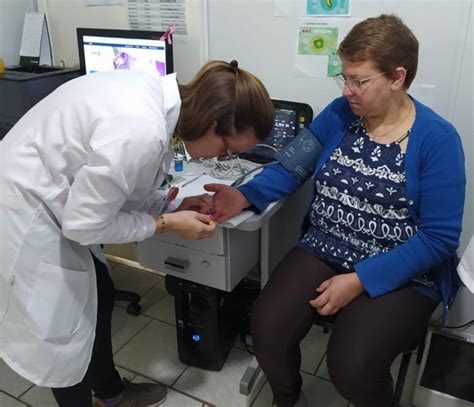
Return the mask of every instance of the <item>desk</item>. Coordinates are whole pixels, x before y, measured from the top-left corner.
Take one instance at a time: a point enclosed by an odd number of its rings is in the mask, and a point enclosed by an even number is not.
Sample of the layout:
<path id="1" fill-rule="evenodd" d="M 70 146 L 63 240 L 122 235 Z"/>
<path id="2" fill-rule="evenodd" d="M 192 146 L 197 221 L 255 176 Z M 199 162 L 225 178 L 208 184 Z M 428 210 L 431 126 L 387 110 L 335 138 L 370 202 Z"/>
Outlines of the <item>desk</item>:
<path id="1" fill-rule="evenodd" d="M 291 196 L 283 198 L 269 206 L 263 213 L 253 215 L 243 222 L 234 227 L 229 223 L 220 224 L 211 238 L 202 240 L 184 240 L 170 234 L 164 234 L 150 238 L 138 244 L 139 263 L 148 268 L 165 272 L 174 276 L 230 292 L 251 269 L 260 261 L 261 284 L 262 288 L 268 280 L 269 276 L 278 263 L 297 242 L 301 232 L 300 227 L 312 197 L 312 179 Z M 245 395 L 249 394 L 259 368 L 255 360 L 244 374 L 240 384 L 240 392 Z M 195 165 L 186 165 L 185 172 L 194 173 L 205 170 Z"/>

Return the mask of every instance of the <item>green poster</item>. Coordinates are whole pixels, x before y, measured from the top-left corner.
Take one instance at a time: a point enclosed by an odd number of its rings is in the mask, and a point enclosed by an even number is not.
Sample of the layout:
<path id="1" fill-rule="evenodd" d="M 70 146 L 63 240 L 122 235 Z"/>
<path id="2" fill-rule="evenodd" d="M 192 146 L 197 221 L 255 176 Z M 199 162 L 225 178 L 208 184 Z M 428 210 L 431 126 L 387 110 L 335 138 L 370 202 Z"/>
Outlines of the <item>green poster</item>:
<path id="1" fill-rule="evenodd" d="M 338 28 L 331 27 L 309 26 L 301 26 L 299 30 L 298 53 L 301 55 L 333 55 L 337 48 Z"/>

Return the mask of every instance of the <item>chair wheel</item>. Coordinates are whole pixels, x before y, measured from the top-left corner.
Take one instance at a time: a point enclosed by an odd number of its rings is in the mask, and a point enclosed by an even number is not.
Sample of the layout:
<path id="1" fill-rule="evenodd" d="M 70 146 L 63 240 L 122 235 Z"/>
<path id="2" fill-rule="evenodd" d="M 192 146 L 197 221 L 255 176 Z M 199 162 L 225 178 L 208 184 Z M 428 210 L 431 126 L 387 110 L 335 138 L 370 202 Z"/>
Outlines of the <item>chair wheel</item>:
<path id="1" fill-rule="evenodd" d="M 129 314 L 136 316 L 140 315 L 141 311 L 141 305 L 137 303 L 130 303 L 127 307 L 126 311 Z"/>

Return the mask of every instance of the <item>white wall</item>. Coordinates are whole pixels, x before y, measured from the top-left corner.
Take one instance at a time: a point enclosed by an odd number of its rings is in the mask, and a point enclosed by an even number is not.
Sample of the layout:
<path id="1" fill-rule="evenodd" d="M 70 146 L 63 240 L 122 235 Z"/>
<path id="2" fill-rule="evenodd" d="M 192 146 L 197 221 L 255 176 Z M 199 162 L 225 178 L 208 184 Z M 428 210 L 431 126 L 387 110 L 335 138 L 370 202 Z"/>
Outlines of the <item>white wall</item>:
<path id="1" fill-rule="evenodd" d="M 59 65 L 62 60 L 67 67 L 79 66 L 76 31 L 76 27 L 119 29 L 129 29 L 126 6 L 108 6 L 86 7 L 83 0 L 38 0 L 40 10 L 46 12 L 49 23 L 55 64 Z M 204 38 L 207 33 L 205 29 L 206 20 L 205 3 L 201 0 L 187 0 L 187 11 L 188 29 L 190 42 L 186 44 L 174 44 L 174 66 L 180 81 L 184 83 L 189 81 L 207 58 L 207 43 Z"/>
<path id="2" fill-rule="evenodd" d="M 19 54 L 24 18 L 25 12 L 37 11 L 36 0 L 0 0 L 0 56 L 4 61 L 6 66 L 15 65 L 19 63 Z"/>

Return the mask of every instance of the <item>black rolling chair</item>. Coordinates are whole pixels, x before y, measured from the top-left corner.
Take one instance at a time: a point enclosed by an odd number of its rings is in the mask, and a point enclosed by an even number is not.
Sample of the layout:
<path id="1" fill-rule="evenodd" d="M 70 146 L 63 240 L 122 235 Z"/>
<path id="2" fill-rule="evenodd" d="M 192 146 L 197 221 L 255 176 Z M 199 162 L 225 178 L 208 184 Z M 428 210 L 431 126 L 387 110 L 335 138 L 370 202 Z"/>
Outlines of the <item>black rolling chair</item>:
<path id="1" fill-rule="evenodd" d="M 393 397 L 391 407 L 399 407 L 402 394 L 411 358 L 411 355 L 414 350 L 403 353 L 401 363 L 399 369 Z M 326 333 L 333 329 L 337 317 L 337 313 L 333 315 L 326 316 L 322 316 L 315 312 L 313 319 L 314 324 L 323 328 L 323 332 Z M 426 334 L 422 342 L 418 346 L 418 350 L 416 360 L 417 365 L 421 363 L 423 353 Z"/>
<path id="2" fill-rule="evenodd" d="M 129 303 L 126 309 L 127 313 L 136 316 L 140 315 L 141 310 L 141 306 L 139 303 L 141 299 L 140 295 L 136 293 L 129 291 L 115 289 L 114 294 L 115 295 L 114 300 L 119 301 L 127 302 Z"/>

